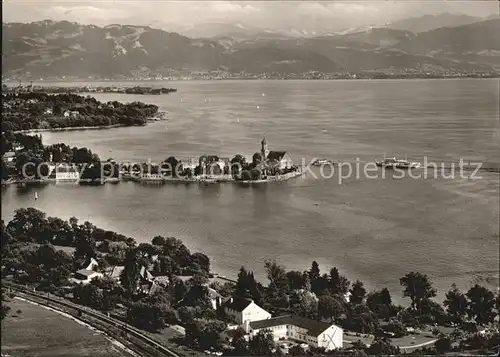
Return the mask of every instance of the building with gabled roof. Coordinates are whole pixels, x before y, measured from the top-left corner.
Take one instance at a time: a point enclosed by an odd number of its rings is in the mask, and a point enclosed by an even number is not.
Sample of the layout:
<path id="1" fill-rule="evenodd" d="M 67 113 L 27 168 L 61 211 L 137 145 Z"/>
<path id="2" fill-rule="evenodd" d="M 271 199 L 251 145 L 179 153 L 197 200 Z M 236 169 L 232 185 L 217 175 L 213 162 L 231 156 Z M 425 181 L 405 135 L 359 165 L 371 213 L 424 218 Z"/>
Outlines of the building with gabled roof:
<path id="1" fill-rule="evenodd" d="M 74 277 L 70 279 L 71 282 L 79 284 L 86 284 L 90 283 L 92 279 L 97 278 L 102 278 L 104 274 L 91 270 L 85 269 L 81 269 L 76 272 L 75 271 Z"/>
<path id="2" fill-rule="evenodd" d="M 265 140 L 265 136 L 261 142 L 261 151 L 262 163 L 263 167 L 271 169 L 277 169 L 281 170 L 288 169 L 292 168 L 294 165 L 290 155 L 285 151 L 270 151 L 268 147 L 266 139 Z"/>
<path id="3" fill-rule="evenodd" d="M 271 318 L 272 315 L 254 302 L 253 300 L 244 298 L 231 298 L 222 306 L 226 315 L 230 317 L 237 323 L 240 325 L 248 321 L 256 321 Z"/>
<path id="4" fill-rule="evenodd" d="M 286 315 L 257 321 L 247 321 L 243 324 L 245 331 L 251 338 L 261 331 L 266 330 L 272 332 L 275 342 L 281 339 L 292 340 L 315 347 L 322 347 L 328 350 L 332 350 L 342 348 L 343 344 L 343 330 L 341 327 L 328 323 L 320 321 L 292 315 Z"/>

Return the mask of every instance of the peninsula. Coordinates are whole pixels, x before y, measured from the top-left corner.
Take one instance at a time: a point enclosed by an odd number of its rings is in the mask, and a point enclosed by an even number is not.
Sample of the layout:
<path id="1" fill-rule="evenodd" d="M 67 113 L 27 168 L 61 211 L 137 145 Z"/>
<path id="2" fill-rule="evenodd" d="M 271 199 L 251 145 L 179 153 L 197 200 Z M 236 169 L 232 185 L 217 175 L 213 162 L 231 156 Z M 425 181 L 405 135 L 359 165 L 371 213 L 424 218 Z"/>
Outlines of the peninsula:
<path id="1" fill-rule="evenodd" d="M 124 126 L 145 125 L 150 117 L 158 116 L 158 106 L 141 102 L 121 103 L 117 101 L 101 102 L 90 96 L 83 96 L 71 93 L 59 94 L 49 94 L 45 92 L 8 92 L 2 94 L 2 132 L 17 131 L 38 131 L 71 128 Z"/>
<path id="2" fill-rule="evenodd" d="M 29 85 L 23 86 L 21 80 L 18 86 L 11 86 L 3 85 L 3 93 L 21 93 L 25 92 L 44 93 L 54 94 L 67 93 L 111 93 L 145 95 L 154 95 L 167 94 L 177 92 L 177 89 L 171 88 L 155 88 L 147 86 L 136 86 L 130 87 L 122 86 L 122 87 L 113 85 L 111 86 L 94 86 L 90 85 L 80 86 L 34 86 L 31 81 Z"/>

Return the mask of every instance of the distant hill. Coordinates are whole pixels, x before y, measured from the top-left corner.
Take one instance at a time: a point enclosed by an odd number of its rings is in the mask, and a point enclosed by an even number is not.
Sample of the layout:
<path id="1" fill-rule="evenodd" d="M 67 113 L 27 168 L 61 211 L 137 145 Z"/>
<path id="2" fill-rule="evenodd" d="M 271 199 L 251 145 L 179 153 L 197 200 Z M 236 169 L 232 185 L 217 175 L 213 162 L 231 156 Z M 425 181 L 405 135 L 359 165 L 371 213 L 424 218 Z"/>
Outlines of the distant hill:
<path id="1" fill-rule="evenodd" d="M 478 63 L 489 63 L 500 69 L 500 20 L 499 18 L 451 28 L 441 28 L 430 31 L 417 34 L 415 37 L 401 41 L 396 47 L 406 53 L 430 56 L 437 58 L 452 58 L 456 60 Z"/>
<path id="2" fill-rule="evenodd" d="M 465 15 L 461 15 L 446 13 L 435 15 L 427 15 L 400 20 L 390 23 L 387 27 L 394 29 L 404 30 L 416 33 L 425 32 L 444 27 L 453 27 L 471 24 L 475 22 L 479 22 L 485 20 L 483 18 Z"/>
<path id="3" fill-rule="evenodd" d="M 66 22 L 44 21 L 26 24 L 18 23 L 4 23 L 2 32 L 3 76 L 16 75 L 39 77 L 43 76 L 106 77 L 125 77 L 151 75 L 167 75 L 177 71 L 187 72 L 217 70 L 235 72 L 260 73 L 269 72 L 284 73 L 355 71 L 419 69 L 425 66 L 438 69 L 491 70 L 497 60 L 498 40 L 495 35 L 499 33 L 498 20 L 494 19 L 470 25 L 451 28 L 444 28 L 417 34 L 404 30 L 385 28 L 371 28 L 321 36 L 296 38 L 285 33 L 259 32 L 254 28 L 235 26 L 239 30 L 231 35 L 213 38 L 192 38 L 146 26 L 112 25 L 102 27 Z"/>

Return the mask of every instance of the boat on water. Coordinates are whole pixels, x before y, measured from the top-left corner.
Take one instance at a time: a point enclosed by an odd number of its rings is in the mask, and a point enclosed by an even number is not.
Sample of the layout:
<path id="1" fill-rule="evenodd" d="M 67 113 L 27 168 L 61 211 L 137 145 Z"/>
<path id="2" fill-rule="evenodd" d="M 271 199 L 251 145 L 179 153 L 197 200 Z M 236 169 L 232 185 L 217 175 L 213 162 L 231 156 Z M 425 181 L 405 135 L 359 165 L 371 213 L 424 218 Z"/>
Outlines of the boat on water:
<path id="1" fill-rule="evenodd" d="M 34 197 L 35 200 L 39 199 L 38 198 L 38 194 L 39 193 L 35 192 Z"/>
<path id="2" fill-rule="evenodd" d="M 323 159 L 315 159 L 312 163 L 311 165 L 316 166 L 320 166 L 330 164 L 334 164 L 334 162 L 333 160 Z"/>
<path id="3" fill-rule="evenodd" d="M 422 165 L 418 162 L 416 162 L 408 161 L 407 158 L 403 159 L 399 159 L 395 157 L 390 157 L 388 158 L 384 157 L 384 159 L 379 161 L 375 162 L 377 166 L 382 167 L 389 168 L 410 169 L 414 168 L 418 168 Z"/>

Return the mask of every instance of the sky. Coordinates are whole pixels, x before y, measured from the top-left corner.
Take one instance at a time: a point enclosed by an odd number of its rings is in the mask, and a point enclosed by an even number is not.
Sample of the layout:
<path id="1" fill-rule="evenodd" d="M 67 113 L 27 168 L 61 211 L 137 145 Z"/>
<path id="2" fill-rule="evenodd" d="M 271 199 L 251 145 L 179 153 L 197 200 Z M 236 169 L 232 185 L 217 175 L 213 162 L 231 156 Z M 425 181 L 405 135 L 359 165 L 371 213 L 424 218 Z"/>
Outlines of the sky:
<path id="1" fill-rule="evenodd" d="M 307 29 L 334 27 L 343 28 L 384 24 L 400 19 L 428 14 L 437 14 L 446 12 L 484 17 L 499 13 L 499 4 L 496 0 L 482 1 L 435 0 L 413 1 L 409 0 L 387 1 L 261 1 L 190 1 L 184 0 L 176 1 L 154 0 L 91 0 L 83 1 L 61 0 L 3 0 L 3 22 L 30 22 L 48 19 L 55 20 L 65 20 L 85 24 L 106 25 L 114 23 L 136 25 L 148 25 L 155 28 L 174 31 L 201 23 L 239 23 L 267 28 L 293 28 L 300 27 Z"/>

